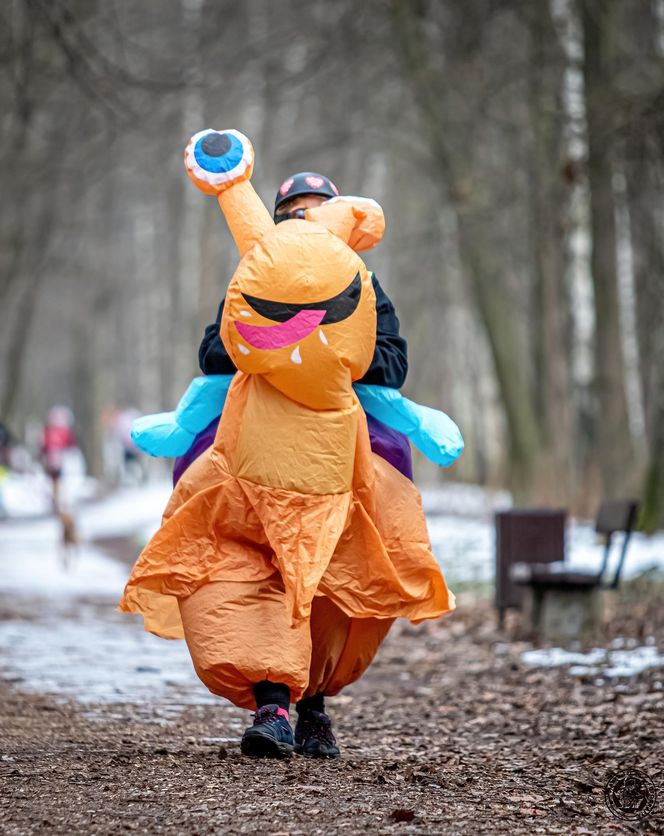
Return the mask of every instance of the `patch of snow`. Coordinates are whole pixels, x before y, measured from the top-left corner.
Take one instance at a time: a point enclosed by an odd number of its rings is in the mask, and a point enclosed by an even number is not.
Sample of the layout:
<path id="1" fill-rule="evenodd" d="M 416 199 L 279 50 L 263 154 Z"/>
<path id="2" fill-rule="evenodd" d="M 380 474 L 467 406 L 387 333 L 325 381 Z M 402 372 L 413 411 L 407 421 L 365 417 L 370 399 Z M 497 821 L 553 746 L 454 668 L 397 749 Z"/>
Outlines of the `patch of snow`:
<path id="1" fill-rule="evenodd" d="M 116 601 L 121 594 L 128 575 L 128 569 L 85 543 L 97 537 L 118 536 L 131 536 L 138 530 L 159 526 L 161 515 L 172 491 L 168 482 L 159 482 L 154 484 L 120 490 L 103 501 L 82 507 L 75 515 L 77 528 L 82 544 L 73 551 L 73 568 L 67 572 L 63 566 L 60 521 L 53 517 L 37 520 L 7 521 L 0 525 L 0 590 L 31 595 L 58 597 L 65 595 L 104 595 Z"/>
<path id="2" fill-rule="evenodd" d="M 492 518 L 478 518 L 444 514 L 440 515 L 429 515 L 427 519 L 429 534 L 435 555 L 451 585 L 460 581 L 491 582 L 495 575 L 495 526 Z M 565 561 L 554 565 L 560 570 L 571 570 L 588 573 L 596 573 L 601 567 L 605 544 L 597 537 L 592 523 L 572 521 L 567 525 Z M 622 574 L 623 579 L 633 578 L 654 567 L 664 572 L 664 531 L 649 537 L 639 532 L 632 533 Z M 612 545 L 606 578 L 612 578 L 618 561 L 622 545 L 621 536 L 617 535 Z"/>
<path id="3" fill-rule="evenodd" d="M 130 570 L 86 544 L 78 547 L 71 570 L 65 571 L 60 551 L 61 525 L 56 518 L 39 520 L 6 522 L 0 525 L 0 594 L 11 594 L 19 611 L 29 613 L 30 618 L 0 622 L 0 674 L 23 690 L 76 699 L 81 703 L 150 705 L 151 713 L 157 705 L 159 722 L 171 722 L 186 705 L 224 702 L 211 695 L 196 676 L 184 641 L 166 641 L 143 631 L 142 618 L 115 611 Z M 138 526 L 157 525 L 170 493 L 170 484 L 162 483 L 120 491 L 97 504 L 79 509 L 76 524 L 85 538 L 132 534 Z"/>
<path id="4" fill-rule="evenodd" d="M 614 651 L 609 654 L 611 665 L 602 672 L 606 677 L 627 677 L 636 675 L 641 672 L 648 669 L 664 667 L 664 655 L 660 655 L 655 646 L 642 646 L 629 651 Z"/>
<path id="5" fill-rule="evenodd" d="M 560 666 L 585 663 L 591 665 L 597 665 L 604 661 L 606 657 L 606 651 L 601 648 L 595 648 L 587 653 L 573 652 L 560 648 L 554 647 L 532 650 L 523 652 L 521 656 L 522 661 L 528 666 L 541 667 L 556 667 Z"/>
<path id="6" fill-rule="evenodd" d="M 81 508 L 77 519 L 82 536 L 87 539 L 116 536 L 131 535 L 143 530 L 148 530 L 151 536 L 159 527 L 162 515 L 172 492 L 172 485 L 169 479 L 143 485 L 121 488 L 101 502 Z"/>
<path id="7" fill-rule="evenodd" d="M 8 473 L 0 478 L 0 519 L 4 518 L 17 519 L 42 516 L 50 513 L 52 509 L 52 498 L 49 480 L 44 473 Z"/>
<path id="8" fill-rule="evenodd" d="M 85 545 L 79 546 L 73 556 L 73 569 L 65 571 L 59 544 L 61 535 L 60 522 L 54 518 L 37 522 L 5 525 L 0 528 L 0 563 L 1 567 L 0 588 L 3 592 L 8 592 L 39 596 L 60 598 L 64 596 L 93 594 L 116 598 L 121 595 L 128 573 L 126 568 L 102 554 L 95 549 Z"/>
<path id="9" fill-rule="evenodd" d="M 26 472 L 3 472 L 0 478 L 0 519 L 20 520 L 38 518 L 51 513 L 53 506 L 51 481 L 39 467 L 28 460 Z M 86 474 L 85 463 L 81 452 L 75 448 L 64 453 L 63 460 L 62 477 L 60 483 L 60 490 L 62 506 L 70 510 L 83 501 L 91 499 L 96 495 L 98 487 L 96 480 Z"/>
<path id="10" fill-rule="evenodd" d="M 606 678 L 630 677 L 635 676 L 646 670 L 656 668 L 664 668 L 664 655 L 659 654 L 657 649 L 652 643 L 626 650 L 595 648 L 586 653 L 571 652 L 558 647 L 524 651 L 521 655 L 522 662 L 531 667 L 552 667 L 569 666 L 569 674 L 581 676 L 599 673 Z"/>
<path id="11" fill-rule="evenodd" d="M 473 516 L 483 518 L 489 518 L 495 511 L 506 510 L 512 507 L 512 496 L 507 490 L 494 490 L 478 485 L 455 482 L 448 482 L 442 485 L 426 486 L 419 486 L 424 510 L 427 515 L 438 515 Z"/>
<path id="12" fill-rule="evenodd" d="M 495 532 L 494 527 L 484 520 L 451 515 L 437 515 L 427 517 L 427 523 L 434 554 L 443 570 L 447 581 L 451 584 L 461 581 L 486 582 L 491 581 L 494 575 L 494 564 Z"/>

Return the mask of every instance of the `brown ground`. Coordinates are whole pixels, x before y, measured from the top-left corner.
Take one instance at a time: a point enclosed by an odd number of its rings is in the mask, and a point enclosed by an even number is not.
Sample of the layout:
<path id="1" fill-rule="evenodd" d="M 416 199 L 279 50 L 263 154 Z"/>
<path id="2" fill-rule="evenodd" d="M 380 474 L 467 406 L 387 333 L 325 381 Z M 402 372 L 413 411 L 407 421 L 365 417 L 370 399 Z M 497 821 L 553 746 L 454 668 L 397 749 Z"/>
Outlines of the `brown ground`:
<path id="1" fill-rule="evenodd" d="M 79 706 L 19 692 L 9 683 L 0 681 L 0 808 L 0 832 L 10 834 L 51 833 L 245 833 L 288 834 L 369 833 L 466 834 L 497 833 L 591 834 L 664 832 L 664 693 L 661 670 L 608 684 L 573 677 L 561 669 L 528 669 L 519 661 L 523 645 L 497 633 L 489 604 L 475 603 L 436 623 L 396 626 L 365 677 L 329 703 L 344 758 L 336 762 L 317 762 L 296 757 L 284 762 L 256 762 L 242 757 L 237 743 L 249 715 L 228 705 L 186 707 L 174 722 L 163 724 L 163 714 L 150 706 Z M 626 588 L 611 609 L 604 642 L 615 636 L 654 636 L 662 648 L 664 624 L 661 589 L 644 582 Z M 603 786 L 610 770 L 631 765 L 644 769 L 659 788 L 660 803 L 647 822 L 632 823 L 616 820 L 604 804 Z M 26 618 L 26 604 L 5 602 L 0 618 Z"/>
<path id="2" fill-rule="evenodd" d="M 7 834 L 58 833 L 102 834 L 133 830 L 143 833 L 370 834 L 587 834 L 664 832 L 664 694 L 661 671 L 647 673 L 627 682 L 597 685 L 555 669 L 529 670 L 518 659 L 523 645 L 506 643 L 495 631 L 492 610 L 486 604 L 467 607 L 437 623 L 419 625 L 398 624 L 365 677 L 329 704 L 344 757 L 338 762 L 316 762 L 295 757 L 287 762 L 255 762 L 240 756 L 239 731 L 249 715 L 229 706 L 190 706 L 171 724 L 151 723 L 151 707 L 120 705 L 92 711 L 43 696 L 28 696 L 0 682 L 1 747 L 0 772 L 0 832 Z M 609 770 L 633 764 L 645 770 L 659 787 L 660 806 L 645 824 L 620 822 L 605 807 L 602 788 Z M 661 601 L 647 605 L 623 604 L 612 622 L 611 633 L 631 636 L 655 630 L 661 644 Z M 221 746 L 209 737 L 229 738 Z"/>

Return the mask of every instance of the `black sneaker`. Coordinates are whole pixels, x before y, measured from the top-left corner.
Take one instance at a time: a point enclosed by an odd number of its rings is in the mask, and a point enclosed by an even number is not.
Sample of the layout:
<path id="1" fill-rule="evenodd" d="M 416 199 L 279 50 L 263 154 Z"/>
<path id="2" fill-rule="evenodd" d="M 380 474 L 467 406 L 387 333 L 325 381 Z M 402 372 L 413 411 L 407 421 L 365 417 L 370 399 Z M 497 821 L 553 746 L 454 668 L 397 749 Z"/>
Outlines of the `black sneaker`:
<path id="1" fill-rule="evenodd" d="M 277 758 L 290 758 L 293 751 L 293 731 L 287 718 L 278 713 L 278 706 L 273 704 L 260 707 L 254 715 L 253 725 L 245 730 L 241 742 L 241 750 L 243 754 L 254 757 Z"/>
<path id="2" fill-rule="evenodd" d="M 335 758 L 340 757 L 340 750 L 336 744 L 336 740 L 331 727 L 331 720 L 327 714 L 315 710 L 311 710 L 299 715 L 295 730 L 295 752 L 309 758 Z"/>

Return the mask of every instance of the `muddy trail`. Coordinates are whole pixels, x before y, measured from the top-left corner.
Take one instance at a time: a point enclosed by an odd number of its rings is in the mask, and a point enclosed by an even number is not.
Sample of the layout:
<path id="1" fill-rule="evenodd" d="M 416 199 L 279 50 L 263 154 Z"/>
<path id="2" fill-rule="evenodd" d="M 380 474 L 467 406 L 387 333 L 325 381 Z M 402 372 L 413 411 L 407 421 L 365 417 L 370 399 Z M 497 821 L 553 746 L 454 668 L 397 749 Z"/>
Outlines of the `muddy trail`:
<path id="1" fill-rule="evenodd" d="M 662 669 L 653 668 L 630 677 L 603 677 L 599 671 L 574 676 L 566 667 L 527 667 L 520 656 L 528 646 L 497 632 L 489 602 L 474 602 L 439 622 L 417 626 L 398 622 L 366 676 L 328 704 L 343 755 L 339 761 L 253 761 L 239 754 L 239 737 L 250 719 L 248 713 L 207 697 L 200 685 L 201 701 L 193 701 L 176 679 L 167 699 L 109 700 L 79 702 L 70 696 L 28 692 L 26 676 L 2 668 L 0 781 L 2 810 L 0 832 L 8 834 L 57 833 L 238 833 L 283 834 L 377 833 L 458 834 L 502 833 L 583 834 L 664 832 L 664 694 Z M 604 786 L 611 771 L 635 765 L 649 775 L 659 790 L 659 804 L 644 822 L 616 819 L 605 803 Z M 633 601 L 618 603 L 604 640 L 636 645 L 647 631 L 650 642 L 662 647 L 662 607 L 660 598 L 636 609 Z M 36 619 L 34 603 L 16 598 L 0 616 L 23 626 Z M 113 621 L 107 601 L 87 601 L 86 617 Z M 81 601 L 58 613 L 75 624 L 81 616 Z M 140 671 L 141 653 L 130 661 Z M 104 668 L 104 653 L 100 650 L 97 665 Z"/>

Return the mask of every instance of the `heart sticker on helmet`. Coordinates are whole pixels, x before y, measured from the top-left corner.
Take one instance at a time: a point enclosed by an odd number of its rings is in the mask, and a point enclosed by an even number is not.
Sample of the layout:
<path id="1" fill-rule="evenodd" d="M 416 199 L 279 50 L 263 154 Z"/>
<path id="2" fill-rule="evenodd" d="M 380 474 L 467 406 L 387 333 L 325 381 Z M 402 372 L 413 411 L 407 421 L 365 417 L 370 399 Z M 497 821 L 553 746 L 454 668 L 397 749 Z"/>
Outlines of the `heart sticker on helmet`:
<path id="1" fill-rule="evenodd" d="M 294 178 L 289 178 L 280 186 L 279 193 L 284 197 L 290 190 L 294 182 Z"/>

